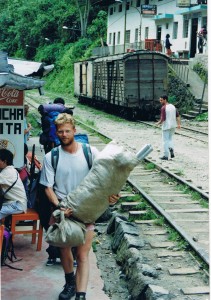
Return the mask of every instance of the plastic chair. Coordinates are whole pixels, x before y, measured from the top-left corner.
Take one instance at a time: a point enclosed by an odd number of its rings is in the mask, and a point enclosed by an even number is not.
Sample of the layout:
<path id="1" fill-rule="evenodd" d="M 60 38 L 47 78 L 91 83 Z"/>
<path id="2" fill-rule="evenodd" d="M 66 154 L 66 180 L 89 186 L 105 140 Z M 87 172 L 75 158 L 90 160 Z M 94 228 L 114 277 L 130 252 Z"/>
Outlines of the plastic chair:
<path id="1" fill-rule="evenodd" d="M 42 245 L 43 228 L 42 227 L 40 223 L 39 216 L 37 212 L 33 209 L 28 208 L 26 212 L 26 213 L 17 214 L 13 214 L 12 216 L 11 227 L 11 231 L 13 235 L 13 241 L 16 234 L 32 234 L 32 244 L 35 244 L 36 242 L 36 234 L 38 234 L 37 247 L 37 251 L 41 251 Z M 29 220 L 33 221 L 33 228 L 31 228 L 31 223 L 30 225 L 24 224 L 24 226 L 23 230 L 17 230 L 21 228 L 21 226 L 16 225 L 17 222 L 22 221 L 27 221 Z M 27 227 L 30 227 L 28 230 Z"/>

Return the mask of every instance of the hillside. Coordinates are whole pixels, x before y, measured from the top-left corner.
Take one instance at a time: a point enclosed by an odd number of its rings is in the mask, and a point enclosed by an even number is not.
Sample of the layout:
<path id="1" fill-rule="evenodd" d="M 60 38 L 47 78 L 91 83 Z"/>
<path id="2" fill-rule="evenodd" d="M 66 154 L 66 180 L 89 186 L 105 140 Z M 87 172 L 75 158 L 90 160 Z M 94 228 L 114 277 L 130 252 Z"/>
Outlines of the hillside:
<path id="1" fill-rule="evenodd" d="M 47 64 L 55 64 L 55 69 L 46 79 L 47 83 L 44 87 L 53 91 L 71 94 L 73 86 L 73 65 L 75 61 L 85 58 L 90 56 L 93 48 L 101 45 L 101 41 L 106 38 L 107 13 L 103 6 L 96 5 L 86 6 L 89 1 L 69 0 L 62 0 L 58 1 L 54 0 L 30 0 L 26 1 L 22 0 L 9 0 L 0 3 L 0 50 L 7 52 L 9 57 L 18 58 L 35 61 L 44 62 Z"/>

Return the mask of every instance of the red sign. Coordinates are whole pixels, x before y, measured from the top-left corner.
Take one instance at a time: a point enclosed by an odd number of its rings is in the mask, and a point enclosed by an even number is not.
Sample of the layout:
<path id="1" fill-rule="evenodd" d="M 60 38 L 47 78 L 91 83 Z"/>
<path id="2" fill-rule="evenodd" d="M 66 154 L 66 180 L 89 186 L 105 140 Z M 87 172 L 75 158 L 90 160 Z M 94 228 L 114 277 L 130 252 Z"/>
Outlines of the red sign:
<path id="1" fill-rule="evenodd" d="M 16 168 L 21 168 L 24 164 L 24 155 L 23 157 L 24 150 L 24 92 L 14 89 L 0 88 L 0 149 L 2 148 L 7 149 L 13 153 L 14 157 L 13 163 Z"/>
<path id="2" fill-rule="evenodd" d="M 0 106 L 23 106 L 23 91 L 21 91 L 14 89 L 0 88 Z"/>

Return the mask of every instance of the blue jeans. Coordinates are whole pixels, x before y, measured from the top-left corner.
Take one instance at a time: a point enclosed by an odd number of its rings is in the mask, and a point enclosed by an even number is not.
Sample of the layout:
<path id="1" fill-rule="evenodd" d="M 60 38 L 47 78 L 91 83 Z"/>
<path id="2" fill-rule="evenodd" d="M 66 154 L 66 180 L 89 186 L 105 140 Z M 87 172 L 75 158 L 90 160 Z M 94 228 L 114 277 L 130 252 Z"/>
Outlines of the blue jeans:
<path id="1" fill-rule="evenodd" d="M 170 148 L 174 149 L 173 138 L 173 136 L 175 132 L 175 128 L 171 128 L 173 129 L 163 130 L 162 132 L 163 142 L 164 152 L 164 156 L 167 157 L 169 156 L 169 148 Z"/>
<path id="2" fill-rule="evenodd" d="M 18 201 L 14 201 L 14 202 L 6 204 L 6 205 L 4 204 L 1 209 L 0 212 L 0 220 L 8 216 L 9 215 L 21 213 L 23 213 L 23 209 L 22 204 Z"/>

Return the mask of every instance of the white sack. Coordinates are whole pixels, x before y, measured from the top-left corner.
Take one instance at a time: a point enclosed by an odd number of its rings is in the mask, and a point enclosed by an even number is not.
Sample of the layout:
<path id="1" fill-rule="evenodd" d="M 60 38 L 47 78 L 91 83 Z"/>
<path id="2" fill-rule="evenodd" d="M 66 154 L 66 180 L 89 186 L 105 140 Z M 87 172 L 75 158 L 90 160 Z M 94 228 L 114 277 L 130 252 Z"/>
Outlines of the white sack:
<path id="1" fill-rule="evenodd" d="M 112 141 L 101 151 L 94 161 L 91 170 L 78 187 L 74 191 L 70 193 L 62 200 L 62 204 L 73 209 L 73 215 L 71 215 L 85 223 L 93 223 L 102 215 L 109 205 L 108 199 L 110 195 L 119 193 L 126 181 L 130 173 L 139 162 L 139 160 L 136 155 L 126 150 L 121 146 Z M 142 159 L 144 150 L 143 152 L 141 149 Z"/>
<path id="2" fill-rule="evenodd" d="M 68 218 L 65 218 L 64 213 L 65 212 L 60 210 L 56 210 L 52 213 L 55 218 L 55 223 L 48 228 L 45 238 L 45 241 L 51 245 L 57 247 L 76 247 L 85 243 L 85 235 L 86 229 L 84 224 Z"/>

